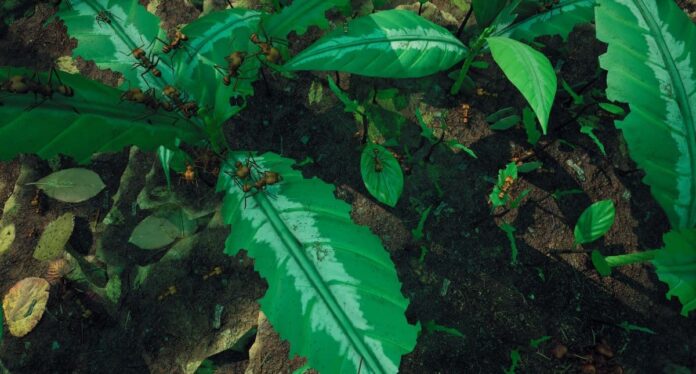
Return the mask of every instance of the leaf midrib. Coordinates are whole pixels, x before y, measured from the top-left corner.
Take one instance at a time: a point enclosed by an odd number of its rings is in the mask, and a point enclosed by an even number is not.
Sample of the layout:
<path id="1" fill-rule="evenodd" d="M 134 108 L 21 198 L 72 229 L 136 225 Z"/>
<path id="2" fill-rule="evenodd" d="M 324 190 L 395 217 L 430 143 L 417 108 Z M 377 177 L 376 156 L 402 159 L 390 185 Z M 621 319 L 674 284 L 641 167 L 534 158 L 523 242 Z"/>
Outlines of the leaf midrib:
<path id="1" fill-rule="evenodd" d="M 352 346 L 365 362 L 367 367 L 380 372 L 386 373 L 385 369 L 379 365 L 379 361 L 359 336 L 350 320 L 338 303 L 334 296 L 325 284 L 313 265 L 311 260 L 307 258 L 306 253 L 302 250 L 302 246 L 280 216 L 275 208 L 263 194 L 255 194 L 253 197 L 275 231 L 293 258 L 307 278 L 314 287 L 319 296 L 335 319 Z M 235 158 L 235 161 L 244 162 L 244 160 Z"/>
<path id="2" fill-rule="evenodd" d="M 522 26 L 532 22 L 532 21 L 536 22 L 540 19 L 546 16 L 555 11 L 561 11 L 562 13 L 563 8 L 580 3 L 591 3 L 596 7 L 596 0 L 572 0 L 567 2 L 562 3 L 555 6 L 550 10 L 546 12 L 538 13 L 519 22 L 514 23 L 499 31 L 493 32 L 490 36 L 501 36 L 508 35 L 509 32 L 522 27 Z"/>
<path id="3" fill-rule="evenodd" d="M 688 96 L 679 72 L 675 64 L 660 27 L 649 11 L 642 0 L 633 0 L 647 24 L 656 41 L 674 88 L 675 98 L 683 115 L 687 134 L 686 141 L 688 155 L 690 163 L 691 175 L 696 177 L 696 124 L 694 121 L 694 115 L 689 104 Z M 696 223 L 696 217 L 692 216 L 696 213 L 696 184 L 692 181 L 691 185 L 690 202 L 687 217 L 686 225 Z"/>

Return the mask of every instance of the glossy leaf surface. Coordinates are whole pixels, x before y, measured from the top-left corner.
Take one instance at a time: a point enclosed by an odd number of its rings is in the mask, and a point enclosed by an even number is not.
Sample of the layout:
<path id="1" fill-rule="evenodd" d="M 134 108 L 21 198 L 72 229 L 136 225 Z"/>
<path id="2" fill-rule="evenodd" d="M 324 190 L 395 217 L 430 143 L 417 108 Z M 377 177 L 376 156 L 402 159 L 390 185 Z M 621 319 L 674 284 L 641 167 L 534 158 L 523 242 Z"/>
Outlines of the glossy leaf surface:
<path id="1" fill-rule="evenodd" d="M 174 57 L 174 68 L 177 88 L 195 98 L 201 108 L 206 108 L 205 112 L 208 117 L 206 121 L 211 127 L 216 127 L 233 115 L 239 112 L 243 106 L 229 100 L 234 96 L 245 97 L 254 94 L 252 84 L 257 78 L 260 65 L 259 58 L 249 56 L 259 50 L 250 40 L 250 35 L 256 31 L 261 16 L 260 12 L 241 9 L 228 9 L 209 14 L 194 21 L 181 30 L 189 39 L 186 43 L 186 48 L 178 52 Z M 231 77 L 230 85 L 223 84 L 223 74 L 227 74 L 228 61 L 224 58 L 234 52 L 244 52 L 248 54 L 239 70 L 238 79 Z"/>
<path id="2" fill-rule="evenodd" d="M 614 203 L 610 200 L 603 200 L 594 203 L 581 214 L 575 226 L 574 231 L 575 242 L 579 244 L 589 243 L 601 237 L 610 229 L 614 222 L 615 212 Z"/>
<path id="3" fill-rule="evenodd" d="M 594 16 L 594 10 L 597 0 L 561 0 L 550 9 L 527 18 L 495 31 L 493 36 L 503 36 L 522 41 L 530 42 L 539 36 L 550 35 L 559 35 L 563 40 L 567 40 L 568 35 L 576 25 L 593 22 Z"/>
<path id="4" fill-rule="evenodd" d="M 285 39 L 289 33 L 294 31 L 299 36 L 304 34 L 310 26 L 315 26 L 325 30 L 328 26 L 328 21 L 325 15 L 327 11 L 335 7 L 344 7 L 351 3 L 347 0 L 304 0 L 302 1 L 294 1 L 290 5 L 283 8 L 279 13 L 270 15 L 263 23 L 263 31 L 268 37 L 275 38 Z"/>
<path id="5" fill-rule="evenodd" d="M 614 122 L 623 132 L 631 157 L 645 173 L 643 182 L 650 186 L 652 194 L 665 211 L 674 228 L 690 228 L 696 226 L 696 26 L 673 1 L 653 0 L 601 0 L 595 10 L 598 39 L 608 44 L 608 52 L 600 57 L 600 66 L 607 71 L 607 98 L 611 101 L 628 103 L 630 112 L 623 120 Z"/>
<path id="6" fill-rule="evenodd" d="M 259 301 L 262 310 L 282 338 L 290 342 L 290 355 L 306 356 L 311 367 L 323 373 L 357 373 L 359 369 L 363 373 L 395 373 L 398 369 L 401 356 L 413 349 L 419 328 L 408 324 L 404 315 L 408 302 L 402 295 L 394 265 L 379 239 L 368 228 L 351 223 L 350 205 L 334 197 L 334 187 L 315 178 L 307 179 L 291 167 L 295 161 L 268 153 L 254 158 L 260 169 L 253 174 L 259 178 L 261 170 L 278 172 L 283 179 L 261 192 L 246 196 L 230 175 L 235 173 L 234 162 L 247 162 L 247 152 L 237 152 L 230 155 L 228 166 L 220 174 L 217 189 L 225 193 L 221 216 L 233 229 L 225 244 L 225 254 L 234 255 L 244 248 L 254 260 L 256 269 L 269 285 L 266 295 Z"/>
<path id="7" fill-rule="evenodd" d="M 447 30 L 409 11 L 403 10 L 388 10 L 355 19 L 348 24 L 348 31 L 341 29 L 334 30 L 301 52 L 284 66 L 290 70 L 318 70 L 347 72 L 366 76 L 390 78 L 412 78 L 426 76 L 449 68 L 464 58 L 467 48 Z"/>
<path id="8" fill-rule="evenodd" d="M 44 193 L 50 197 L 63 202 L 76 203 L 85 201 L 95 196 L 104 189 L 105 185 L 99 175 L 89 169 L 79 168 L 73 168 L 57 171 L 39 180 L 33 184 L 37 185 Z"/>
<path id="9" fill-rule="evenodd" d="M 74 89 L 74 96 L 67 97 L 55 92 L 52 98 L 42 102 L 40 98 L 36 101 L 33 94 L 7 94 L 1 99 L 4 104 L 0 106 L 0 136 L 14 141 L 4 143 L 0 150 L 0 159 L 10 159 L 21 153 L 33 153 L 45 159 L 61 154 L 73 157 L 80 163 L 88 162 L 93 153 L 121 151 L 125 146 L 136 145 L 145 150 L 153 150 L 162 145 L 173 147 L 177 137 L 190 143 L 202 139 L 202 133 L 192 124 L 170 113 L 162 112 L 153 113 L 142 105 L 120 100 L 121 91 L 80 76 L 61 73 L 62 82 Z M 32 73 L 27 70 L 12 68 L 10 74 L 31 77 Z M 7 76 L 10 71 L 6 68 L 0 68 L 0 76 Z M 47 74 L 43 73 L 37 75 L 42 82 L 47 82 Z"/>
<path id="10" fill-rule="evenodd" d="M 496 17 L 506 4 L 508 0 L 472 0 L 471 2 L 478 25 L 484 27 L 490 24 Z"/>
<path id="11" fill-rule="evenodd" d="M 144 90 L 151 86 L 158 86 L 158 81 L 149 73 L 142 75 L 143 68 L 132 69 L 132 65 L 138 61 L 131 53 L 136 47 L 140 47 L 149 54 L 161 48 L 162 44 L 155 39 L 160 33 L 159 18 L 151 13 L 137 0 L 66 0 L 61 3 L 57 16 L 65 22 L 70 36 L 78 40 L 77 48 L 73 50 L 73 56 L 80 56 L 87 60 L 93 60 L 99 68 L 112 70 L 123 74 L 126 81 L 125 86 L 130 82 L 130 87 L 139 87 Z M 162 60 L 156 67 L 161 71 L 163 81 L 172 82 L 171 68 L 167 64 L 166 60 Z"/>
<path id="12" fill-rule="evenodd" d="M 360 166 L 362 178 L 365 185 L 368 190 L 376 199 L 385 204 L 394 207 L 398 201 L 403 190 L 404 180 L 403 173 L 400 165 L 397 159 L 386 149 L 380 145 L 370 144 L 363 149 Z"/>
<path id="13" fill-rule="evenodd" d="M 696 310 L 696 229 L 689 229 L 685 230 L 675 230 L 668 233 L 664 236 L 664 248 L 656 256 L 652 261 L 656 268 L 656 272 L 660 280 L 668 284 L 670 289 L 667 294 L 667 299 L 677 296 L 683 306 L 681 311 L 682 315 L 687 316 L 690 311 Z"/>
<path id="14" fill-rule="evenodd" d="M 544 134 L 546 134 L 549 116 L 556 92 L 557 80 L 554 70 L 547 57 L 527 45 L 505 37 L 491 37 L 487 39 L 493 58 L 516 88 L 520 91 L 536 114 Z"/>

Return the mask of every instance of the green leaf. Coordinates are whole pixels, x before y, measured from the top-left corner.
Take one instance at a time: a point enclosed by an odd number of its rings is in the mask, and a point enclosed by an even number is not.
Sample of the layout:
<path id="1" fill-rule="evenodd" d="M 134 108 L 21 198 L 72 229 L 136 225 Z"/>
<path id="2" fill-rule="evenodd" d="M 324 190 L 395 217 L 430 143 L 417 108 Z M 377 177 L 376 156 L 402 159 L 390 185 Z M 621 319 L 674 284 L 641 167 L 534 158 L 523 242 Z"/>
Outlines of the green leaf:
<path id="1" fill-rule="evenodd" d="M 314 80 L 311 85 L 308 94 L 308 101 L 309 105 L 311 105 L 315 103 L 318 104 L 322 101 L 323 95 L 323 86 L 320 81 Z"/>
<path id="2" fill-rule="evenodd" d="M 521 356 L 519 352 L 519 350 L 515 349 L 511 350 L 510 354 L 511 364 L 509 368 L 504 370 L 504 374 L 515 374 L 521 361 Z"/>
<path id="3" fill-rule="evenodd" d="M 359 105 L 358 102 L 352 99 L 344 92 L 338 87 L 332 77 L 328 75 L 327 79 L 328 79 L 329 86 L 331 90 L 338 99 L 343 103 L 345 111 L 351 113 L 356 113 Z"/>
<path id="4" fill-rule="evenodd" d="M 616 325 L 624 329 L 626 332 L 637 331 L 649 334 L 655 335 L 656 333 L 655 331 L 649 328 L 633 324 L 631 324 L 627 321 L 622 321 L 621 323 Z"/>
<path id="5" fill-rule="evenodd" d="M 259 301 L 262 310 L 282 338 L 291 342 L 290 357 L 296 354 L 307 357 L 310 366 L 322 373 L 357 373 L 360 366 L 363 373 L 395 373 L 399 367 L 400 357 L 414 348 L 419 327 L 408 324 L 404 315 L 408 302 L 401 294 L 401 285 L 389 256 L 377 237 L 368 228 L 352 224 L 350 217 L 350 205 L 334 197 L 334 187 L 315 178 L 305 179 L 300 172 L 291 168 L 295 161 L 268 153 L 254 158 L 261 171 L 271 170 L 280 174 L 283 180 L 261 192 L 246 195 L 228 173 L 235 174 L 234 163 L 246 161 L 247 152 L 234 152 L 221 173 L 217 189 L 226 192 L 221 213 L 224 221 L 232 226 L 232 232 L 226 242 L 225 253 L 235 255 L 243 248 L 254 261 L 255 268 L 269 285 L 266 295 Z"/>
<path id="6" fill-rule="evenodd" d="M 251 34 L 257 31 L 261 16 L 260 12 L 235 8 L 211 13 L 194 21 L 181 30 L 190 39 L 185 42 L 186 47 L 174 56 L 175 86 L 181 91 L 194 98 L 201 108 L 213 109 L 209 114 L 206 110 L 206 121 L 211 128 L 210 132 L 217 133 L 222 123 L 243 109 L 244 103 L 240 106 L 230 100 L 233 97 L 240 96 L 244 98 L 254 94 L 252 83 L 257 80 L 260 60 L 250 55 L 257 52 L 259 48 L 250 41 Z M 244 52 L 248 54 L 239 70 L 238 80 L 232 77 L 230 85 L 223 84 L 223 74 L 227 69 L 228 63 L 225 58 L 234 52 Z M 221 67 L 221 71 L 216 69 L 216 65 Z"/>
<path id="7" fill-rule="evenodd" d="M 304 0 L 302 1 L 293 1 L 290 6 L 285 7 L 278 13 L 273 14 L 267 17 L 263 23 L 263 29 L 268 37 L 284 39 L 290 33 L 294 31 L 298 37 L 303 35 L 310 26 L 316 26 L 325 30 L 328 26 L 328 21 L 325 15 L 327 11 L 335 7 L 344 7 L 350 4 L 348 0 Z"/>
<path id="8" fill-rule="evenodd" d="M 489 25 L 496 17 L 506 4 L 508 0 L 472 0 L 472 4 L 475 17 L 476 15 L 477 24 L 482 27 Z"/>
<path id="9" fill-rule="evenodd" d="M 37 185 L 44 193 L 50 197 L 63 202 L 73 203 L 77 203 L 85 201 L 95 196 L 104 189 L 105 185 L 98 174 L 90 170 L 81 168 L 72 168 L 55 172 L 37 181 L 29 184 Z"/>
<path id="10" fill-rule="evenodd" d="M 490 123 L 494 123 L 506 117 L 512 116 L 516 113 L 516 109 L 513 107 L 506 107 L 495 112 L 486 117 L 486 122 Z"/>
<path id="11" fill-rule="evenodd" d="M 144 68 L 132 69 L 131 66 L 138 61 L 134 56 L 129 55 L 135 47 L 140 47 L 149 54 L 162 44 L 154 39 L 160 35 L 159 18 L 151 13 L 136 0 L 66 0 L 62 3 L 56 16 L 62 19 L 67 27 L 69 36 L 78 40 L 77 48 L 73 50 L 73 57 L 80 56 L 86 60 L 93 60 L 100 69 L 110 69 L 123 74 L 126 82 L 130 82 L 131 87 L 139 87 L 144 90 L 153 85 L 157 86 L 159 81 L 149 73 L 142 75 Z M 156 67 L 162 72 L 162 80 L 172 82 L 172 70 L 163 59 Z M 97 16 L 101 13 L 110 21 L 99 21 Z"/>
<path id="12" fill-rule="evenodd" d="M 598 273 L 602 276 L 609 276 L 611 273 L 611 267 L 608 263 L 603 255 L 597 250 L 593 250 L 591 255 L 591 259 L 594 266 Z"/>
<path id="13" fill-rule="evenodd" d="M 652 194 L 665 211 L 673 228 L 690 228 L 696 226 L 696 26 L 674 1 L 636 0 L 601 0 L 595 10 L 598 39 L 608 44 L 608 52 L 600 57 L 600 66 L 607 71 L 607 100 L 628 103 L 630 112 L 623 120 L 614 122 L 622 131 L 631 156 L 638 166 L 646 172 L 643 182 L 650 186 Z M 625 26 L 616 27 L 617 23 Z"/>
<path id="14" fill-rule="evenodd" d="M 392 207 L 396 205 L 403 190 L 404 181 L 401 167 L 398 161 L 389 151 L 380 145 L 370 144 L 362 151 L 360 168 L 363 181 L 368 191 L 379 201 Z"/>
<path id="15" fill-rule="evenodd" d="M 536 170 L 542 167 L 542 163 L 538 161 L 534 161 L 532 162 L 528 162 L 518 166 L 518 172 L 521 173 L 528 173 Z"/>
<path id="16" fill-rule="evenodd" d="M 610 229 L 614 222 L 615 214 L 614 202 L 610 200 L 603 200 L 594 203 L 581 214 L 575 226 L 574 232 L 575 242 L 579 244 L 589 243 L 601 237 Z"/>
<path id="17" fill-rule="evenodd" d="M 664 235 L 664 248 L 660 250 L 652 261 L 656 268 L 656 272 L 660 280 L 669 286 L 669 290 L 666 296 L 669 299 L 676 296 L 680 300 L 682 306 L 681 314 L 687 317 L 689 312 L 696 309 L 696 229 L 674 230 Z"/>
<path id="18" fill-rule="evenodd" d="M 465 336 L 462 332 L 457 329 L 441 325 L 430 319 L 424 326 L 427 331 L 432 332 L 440 332 L 444 333 L 458 337 L 465 338 Z"/>
<path id="19" fill-rule="evenodd" d="M 532 145 L 536 145 L 542 134 L 538 131 L 537 127 L 537 123 L 535 118 L 534 113 L 528 106 L 523 109 L 523 122 L 524 126 L 527 136 L 527 141 Z"/>
<path id="20" fill-rule="evenodd" d="M 73 233 L 75 225 L 75 217 L 73 213 L 66 213 L 48 224 L 44 230 L 34 251 L 33 256 L 36 260 L 44 261 L 53 260 L 58 258 L 62 255 L 66 245 Z"/>
<path id="21" fill-rule="evenodd" d="M 584 98 L 582 95 L 578 95 L 573 89 L 566 81 L 565 79 L 562 79 L 561 82 L 563 89 L 571 96 L 573 103 L 573 105 L 582 105 L 584 102 Z"/>
<path id="22" fill-rule="evenodd" d="M 421 240 L 424 236 L 423 230 L 424 228 L 425 223 L 432 209 L 432 206 L 430 206 L 422 212 L 417 227 L 411 231 L 413 238 L 417 241 Z"/>
<path id="23" fill-rule="evenodd" d="M 180 231 L 170 220 L 152 215 L 147 217 L 135 227 L 128 241 L 141 249 L 150 250 L 158 249 L 170 244 L 179 237 Z"/>
<path id="24" fill-rule="evenodd" d="M 121 91 L 80 76 L 60 73 L 61 82 L 74 90 L 74 96 L 70 97 L 55 93 L 53 97 L 44 101 L 35 99 L 33 94 L 7 94 L 0 100 L 5 104 L 0 106 L 0 136 L 13 141 L 4 143 L 0 149 L 0 159 L 6 160 L 14 157 L 20 153 L 33 153 L 45 159 L 61 154 L 73 157 L 80 163 L 86 163 L 94 153 L 120 151 L 127 146 L 136 145 L 145 150 L 153 150 L 162 145 L 173 147 L 177 138 L 190 142 L 200 139 L 203 135 L 193 124 L 169 113 L 160 111 L 153 113 L 143 105 L 120 100 Z M 33 73 L 23 69 L 0 68 L 0 76 L 17 75 L 31 77 Z M 43 82 L 48 82 L 48 74 L 42 73 L 35 78 Z"/>
<path id="25" fill-rule="evenodd" d="M 561 0 L 548 11 L 533 15 L 528 18 L 505 27 L 493 33 L 493 36 L 503 36 L 522 41 L 530 42 L 539 36 L 550 35 L 560 35 L 565 42 L 568 36 L 576 25 L 593 22 L 594 16 L 594 9 L 597 0 Z"/>
<path id="26" fill-rule="evenodd" d="M 505 37 L 489 37 L 487 40 L 493 57 L 508 78 L 522 94 L 536 114 L 544 134 L 546 134 L 549 116 L 556 92 L 557 80 L 553 67 L 545 56 L 527 45 Z"/>
<path id="27" fill-rule="evenodd" d="M 505 232 L 506 236 L 507 237 L 511 247 L 511 258 L 510 265 L 515 266 L 518 262 L 518 249 L 515 236 L 514 235 L 516 228 L 508 223 L 503 223 L 500 227 L 501 230 Z"/>
<path id="28" fill-rule="evenodd" d="M 510 116 L 500 119 L 490 126 L 491 130 L 501 131 L 506 130 L 515 126 L 520 122 L 520 116 L 515 114 Z"/>
<path id="29" fill-rule="evenodd" d="M 587 135 L 597 146 L 603 155 L 606 156 L 606 153 L 604 145 L 594 132 L 595 128 L 594 126 L 590 125 L 582 125 L 580 129 L 580 132 Z"/>
<path id="30" fill-rule="evenodd" d="M 350 22 L 348 32 L 341 29 L 335 29 L 290 60 L 284 67 L 290 70 L 307 70 L 340 71 L 366 76 L 389 78 L 414 78 L 426 76 L 449 68 L 464 58 L 467 48 L 447 30 L 409 11 L 403 10 L 388 10 L 361 17 Z"/>
<path id="31" fill-rule="evenodd" d="M 603 102 L 598 104 L 599 107 L 604 110 L 612 114 L 620 116 L 623 116 L 625 113 L 624 109 L 617 105 L 610 103 L 605 103 Z"/>
<path id="32" fill-rule="evenodd" d="M 551 336 L 542 336 L 542 337 L 535 339 L 530 340 L 530 344 L 529 342 L 530 347 L 534 349 L 538 349 L 541 344 L 551 339 Z"/>

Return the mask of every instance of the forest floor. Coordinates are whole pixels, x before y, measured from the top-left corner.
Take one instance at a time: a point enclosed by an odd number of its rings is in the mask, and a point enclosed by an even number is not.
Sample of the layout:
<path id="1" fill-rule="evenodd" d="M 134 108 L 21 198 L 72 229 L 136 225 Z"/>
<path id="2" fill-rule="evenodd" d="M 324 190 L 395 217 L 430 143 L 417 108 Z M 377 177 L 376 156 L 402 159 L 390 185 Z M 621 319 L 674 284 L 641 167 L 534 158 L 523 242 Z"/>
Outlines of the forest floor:
<path id="1" fill-rule="evenodd" d="M 504 107 L 524 108 L 525 101 L 491 62 L 489 69 L 475 71 L 473 79 L 491 95 L 461 94 L 453 98 L 447 94 L 451 82 L 444 73 L 418 80 L 375 80 L 341 74 L 341 86 L 354 97 L 372 89 L 396 88 L 410 97 L 401 142 L 410 155 L 403 194 L 395 209 L 378 204 L 367 192 L 360 176 L 360 128 L 327 88 L 325 74 L 301 74 L 293 81 L 270 77 L 267 87 L 259 81 L 245 111 L 224 126 L 231 149 L 270 151 L 298 160 L 314 160 L 301 168 L 306 177 L 316 176 L 337 186 L 337 196 L 353 204 L 352 217 L 381 237 L 396 265 L 404 295 L 411 299 L 406 317 L 425 326 L 414 351 L 402 358 L 401 373 L 497 373 L 509 367 L 511 349 L 521 352 L 520 373 L 575 373 L 594 365 L 597 373 L 676 373 L 679 366 L 696 373 L 696 317 L 682 318 L 678 301 L 665 299 L 666 287 L 647 264 L 617 268 L 611 277 L 601 278 L 592 266 L 588 252 L 596 248 L 607 256 L 660 247 L 669 223 L 627 154 L 626 147 L 611 117 L 603 116 L 598 136 L 606 147 L 607 157 L 584 135 L 568 109 L 569 97 L 560 89 L 547 131 L 528 160 L 542 162 L 542 168 L 522 176 L 511 191 L 513 197 L 530 188 L 518 209 L 491 211 L 487 198 L 499 168 L 532 148 L 522 127 L 494 133 L 484 118 Z M 67 282 L 51 292 L 47 313 L 31 334 L 15 339 L 5 331 L 0 360 L 11 373 L 103 373 L 188 372 L 210 354 L 220 373 L 285 373 L 302 365 L 302 359 L 288 360 L 288 349 L 260 314 L 256 302 L 267 286 L 242 254 L 233 259 L 221 253 L 228 229 L 211 225 L 194 236 L 189 244 L 155 258 L 139 256 L 126 241 L 134 225 L 148 213 L 130 208 L 147 184 L 164 184 L 161 173 L 145 177 L 157 164 L 154 154 L 125 150 L 119 154 L 99 155 L 89 167 L 100 175 L 108 187 L 94 199 L 79 205 L 48 201 L 40 213 L 30 204 L 36 190 L 24 184 L 49 174 L 53 168 L 76 166 L 68 158 L 48 163 L 28 156 L 0 164 L 0 205 L 10 201 L 21 210 L 15 219 L 16 238 L 11 250 L 0 255 L 0 295 L 22 278 L 45 275 L 47 264 L 31 257 L 40 233 L 47 224 L 68 210 L 96 225 L 111 207 L 111 199 L 121 187 L 120 203 L 127 212 L 123 226 L 97 236 L 96 243 L 124 250 L 116 256 L 138 262 L 130 278 L 141 283 L 124 296 L 117 310 L 105 310 L 97 298 Z M 54 10 L 41 4 L 34 13 L 13 23 L 0 38 L 0 64 L 45 69 L 76 46 L 60 22 L 41 27 Z M 586 89 L 604 89 L 605 73 L 593 81 L 604 46 L 596 41 L 592 24 L 576 28 L 565 45 L 557 38 L 544 39 L 545 51 L 555 66 L 563 60 L 558 76 L 571 84 L 590 82 Z M 592 202 L 609 198 L 616 204 L 616 223 L 603 238 L 589 246 L 575 246 L 572 229 L 581 212 Z M 417 105 L 428 113 L 446 113 L 447 136 L 475 150 L 477 160 L 440 145 L 427 160 L 431 145 L 423 142 L 413 113 Z M 199 185 L 173 182 L 175 193 L 200 207 L 217 198 L 204 174 Z M 180 0 L 163 2 L 157 11 L 167 26 L 193 21 L 198 13 Z M 119 80 L 111 72 L 98 71 L 91 62 L 77 61 L 83 74 L 113 85 Z M 510 243 L 499 225 L 506 222 L 514 226 L 520 263 L 511 266 Z M 424 226 L 425 238 L 416 242 L 410 233 L 427 207 L 434 208 Z M 308 90 L 314 81 L 323 83 L 325 95 L 320 104 L 308 104 Z M 315 30 L 295 41 L 295 48 L 307 45 L 321 33 Z M 460 20 L 464 15 L 442 0 L 433 2 Z M 650 328 L 655 334 L 621 328 L 622 323 Z M 213 326 L 212 316 L 222 306 L 221 326 Z M 581 190 L 556 199 L 554 191 Z M 470 105 L 469 121 L 463 120 L 463 103 Z M 546 336 L 550 337 L 534 349 L 529 342 Z M 563 346 L 569 351 L 561 359 L 553 356 Z M 216 267 L 221 267 L 223 274 L 205 277 Z M 178 293 L 160 297 L 173 284 Z M 695 1 L 683 5 L 694 16 Z M 449 333 L 433 327 L 438 325 L 457 330 Z M 125 169 L 131 176 L 123 188 Z"/>

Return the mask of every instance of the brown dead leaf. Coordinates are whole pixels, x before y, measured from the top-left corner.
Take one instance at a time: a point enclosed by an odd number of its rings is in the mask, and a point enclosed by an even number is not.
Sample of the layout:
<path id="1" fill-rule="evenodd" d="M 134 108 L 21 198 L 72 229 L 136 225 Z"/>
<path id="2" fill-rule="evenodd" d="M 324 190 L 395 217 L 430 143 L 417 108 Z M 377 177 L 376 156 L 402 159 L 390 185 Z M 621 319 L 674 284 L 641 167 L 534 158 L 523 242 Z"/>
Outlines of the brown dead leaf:
<path id="1" fill-rule="evenodd" d="M 3 308 L 5 316 L 10 332 L 13 336 L 20 337 L 24 336 L 30 332 L 39 322 L 44 312 L 49 296 L 49 284 L 44 278 L 30 277 L 17 282 L 8 292 L 3 299 Z"/>

